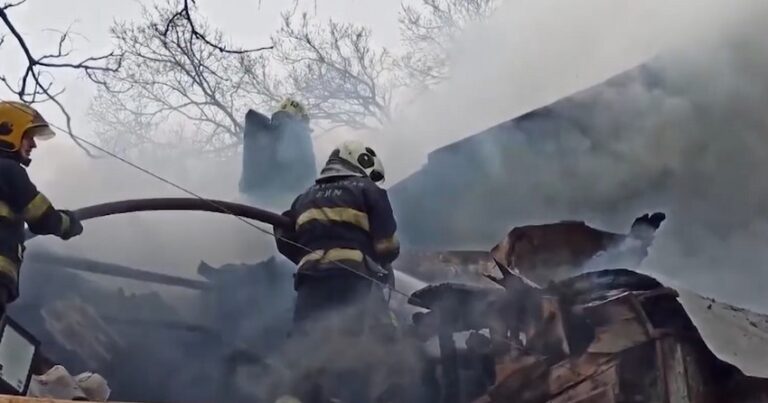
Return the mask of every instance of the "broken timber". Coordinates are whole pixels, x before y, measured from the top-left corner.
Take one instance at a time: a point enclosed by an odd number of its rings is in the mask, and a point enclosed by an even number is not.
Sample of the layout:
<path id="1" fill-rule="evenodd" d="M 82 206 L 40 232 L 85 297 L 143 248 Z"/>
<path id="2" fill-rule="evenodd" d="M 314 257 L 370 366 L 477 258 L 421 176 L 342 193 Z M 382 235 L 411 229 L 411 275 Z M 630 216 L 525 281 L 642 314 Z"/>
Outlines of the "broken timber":
<path id="1" fill-rule="evenodd" d="M 678 293 L 650 277 L 628 270 L 619 269 L 592 272 L 558 281 L 539 291 L 527 293 L 522 311 L 518 294 L 523 288 L 518 284 L 501 295 L 493 290 L 469 289 L 462 285 L 446 284 L 428 287 L 414 294 L 430 302 L 428 317 L 436 312 L 441 319 L 448 309 L 454 315 L 450 321 L 441 321 L 441 325 L 452 323 L 454 332 L 497 327 L 491 334 L 492 344 L 514 346 L 494 352 L 496 367 L 493 386 L 483 395 L 471 397 L 474 403 L 588 403 L 645 402 L 653 403 L 768 402 L 768 380 L 746 375 L 736 367 L 720 359 L 710 350 L 678 299 Z M 487 315 L 479 321 L 472 305 L 482 306 Z M 443 384 L 443 391 L 456 393 L 456 385 Z M 440 328 L 440 338 L 446 338 L 445 329 Z M 499 323 L 507 329 L 498 332 Z M 448 370 L 446 379 L 453 378 Z"/>
<path id="2" fill-rule="evenodd" d="M 49 252 L 39 251 L 29 252 L 27 258 L 30 262 L 34 262 L 61 267 L 77 271 L 92 273 L 133 280 L 187 288 L 197 290 L 208 290 L 212 288 L 210 283 L 203 281 L 174 276 L 136 268 L 84 258 L 57 254 Z"/>

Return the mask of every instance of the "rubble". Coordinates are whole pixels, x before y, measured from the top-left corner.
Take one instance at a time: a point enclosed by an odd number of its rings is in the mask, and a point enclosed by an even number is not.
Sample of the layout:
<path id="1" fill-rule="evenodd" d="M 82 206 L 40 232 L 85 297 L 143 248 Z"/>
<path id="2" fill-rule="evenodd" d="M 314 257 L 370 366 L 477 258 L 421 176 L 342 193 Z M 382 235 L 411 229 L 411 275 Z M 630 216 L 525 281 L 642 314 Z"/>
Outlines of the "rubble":
<path id="1" fill-rule="evenodd" d="M 487 283 L 485 275 L 495 272 L 495 264 L 488 251 L 466 250 L 402 250 L 399 258 L 393 263 L 393 267 L 397 270 L 429 283 L 435 283 L 451 281 L 481 285 Z"/>
<path id="2" fill-rule="evenodd" d="M 654 233 L 666 218 L 664 214 L 658 212 L 650 215 L 646 214 L 636 218 L 627 234 L 614 233 L 594 228 L 581 221 L 564 221 L 550 224 L 521 226 L 513 228 L 502 241 L 492 249 L 491 254 L 495 261 L 508 268 L 513 268 L 531 280 L 542 285 L 549 281 L 571 275 L 590 266 L 599 268 L 612 267 L 636 267 L 645 257 L 652 242 Z"/>
<path id="3" fill-rule="evenodd" d="M 627 269 L 596 270 L 584 273 L 585 266 L 615 261 L 602 259 L 616 249 L 628 263 L 642 260 L 664 216 L 646 214 L 639 217 L 627 235 L 602 231 L 579 221 L 517 227 L 491 251 L 404 251 L 395 268 L 431 284 L 411 294 L 410 304 L 420 310 L 402 330 L 420 343 L 436 341 L 441 355 L 435 360 L 425 354 L 425 375 L 411 379 L 432 398 L 417 401 L 472 402 L 717 402 L 768 401 L 767 363 L 768 318 L 682 290 L 671 289 L 652 277 Z M 250 379 L 271 367 L 269 357 L 282 345 L 289 330 L 293 265 L 275 257 L 256 264 L 233 264 L 215 268 L 203 262 L 198 268 L 199 280 L 156 275 L 151 271 L 57 255 L 30 254 L 21 301 L 14 307 L 56 360 L 39 366 L 35 373 L 40 375 L 61 361 L 74 369 L 102 372 L 120 399 L 136 401 L 227 401 L 247 399 Z M 195 293 L 200 304 L 197 322 L 184 322 L 183 315 L 156 293 L 134 294 L 108 290 L 77 273 L 86 272 L 173 287 Z M 634 248 L 620 248 L 630 242 Z"/>
<path id="4" fill-rule="evenodd" d="M 413 295 L 430 301 L 430 314 L 439 316 L 441 337 L 448 340 L 443 334 L 490 328 L 490 343 L 495 365 L 493 385 L 483 396 L 470 396 L 475 402 L 721 402 L 768 401 L 768 380 L 745 375 L 739 368 L 713 354 L 682 304 L 677 299 L 678 293 L 650 277 L 630 270 L 616 269 L 586 273 L 556 282 L 541 290 L 530 290 L 523 299 L 528 309 L 510 309 L 510 301 L 520 301 L 520 287 L 510 288 L 500 294 L 497 290 L 469 290 L 455 283 L 431 286 Z M 443 368 L 444 392 L 466 396 L 456 391 L 459 368 L 454 364 Z M 454 347 L 441 343 L 444 367 L 456 353 Z"/>

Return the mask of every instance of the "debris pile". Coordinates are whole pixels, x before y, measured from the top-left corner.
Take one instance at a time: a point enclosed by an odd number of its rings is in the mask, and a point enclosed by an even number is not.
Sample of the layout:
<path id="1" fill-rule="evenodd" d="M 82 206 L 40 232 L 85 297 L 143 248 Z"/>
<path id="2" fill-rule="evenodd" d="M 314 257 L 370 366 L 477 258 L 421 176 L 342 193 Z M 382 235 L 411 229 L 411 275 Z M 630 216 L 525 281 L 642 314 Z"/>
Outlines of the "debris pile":
<path id="1" fill-rule="evenodd" d="M 412 295 L 414 302 L 430 309 L 428 313 L 415 316 L 417 325 L 431 326 L 440 339 L 443 401 L 462 402 L 709 402 L 768 401 L 768 380 L 744 375 L 738 368 L 716 357 L 710 350 L 678 299 L 678 293 L 647 276 L 623 268 L 586 273 L 537 289 L 506 275 L 504 290 L 471 288 L 464 285 L 447 283 L 428 287 Z M 454 333 L 473 331 L 460 355 L 453 341 Z M 458 382 L 472 376 L 492 384 L 480 395 L 470 382 Z M 467 375 L 468 363 L 486 363 L 484 374 Z"/>
<path id="2" fill-rule="evenodd" d="M 470 285 L 452 282 L 427 286 L 411 295 L 410 303 L 430 311 L 414 314 L 414 323 L 420 334 L 438 338 L 440 350 L 439 377 L 440 401 L 457 403 L 556 402 L 768 402 L 768 379 L 745 375 L 744 368 L 757 372 L 766 365 L 744 357 L 751 353 L 764 358 L 768 318 L 709 300 L 687 291 L 679 292 L 646 275 L 627 269 L 609 269 L 581 272 L 587 262 L 633 237 L 634 230 L 627 236 L 600 231 L 578 222 L 560 223 L 516 228 L 491 252 L 501 277 L 488 276 L 500 287 Z M 658 213 L 639 217 L 633 227 L 650 222 L 647 234 L 652 234 L 664 218 Z M 632 251 L 636 262 L 642 260 L 652 237 L 647 237 L 642 249 Z M 456 344 L 457 334 L 468 334 L 462 347 Z"/>
<path id="3" fill-rule="evenodd" d="M 768 318 L 665 286 L 651 277 L 628 269 L 593 270 L 594 265 L 618 261 L 636 263 L 643 259 L 664 216 L 656 212 L 638 217 L 627 234 L 610 233 L 573 221 L 515 228 L 491 251 L 405 251 L 396 268 L 430 285 L 413 293 L 408 303 L 420 309 L 402 329 L 408 342 L 436 343 L 440 354 L 435 358 L 423 352 L 424 372 L 412 380 L 423 402 L 469 403 L 512 402 L 768 402 L 768 372 L 760 361 L 768 335 Z M 285 341 L 290 323 L 292 265 L 275 258 L 253 265 L 227 265 L 215 268 L 202 262 L 197 270 L 203 281 L 160 275 L 148 276 L 148 271 L 87 260 L 42 254 L 30 256 L 27 287 L 34 285 L 13 308 L 59 362 L 64 361 L 74 369 L 102 372 L 119 398 L 134 401 L 166 401 L 237 400 L 249 396 L 248 384 L 270 366 L 270 355 Z M 197 294 L 201 305 L 195 322 L 190 322 L 156 293 L 137 295 L 106 291 L 103 287 L 61 267 L 183 288 Z M 161 374 L 170 372 L 180 375 L 171 380 Z M 39 373 L 55 367 L 52 360 Z"/>

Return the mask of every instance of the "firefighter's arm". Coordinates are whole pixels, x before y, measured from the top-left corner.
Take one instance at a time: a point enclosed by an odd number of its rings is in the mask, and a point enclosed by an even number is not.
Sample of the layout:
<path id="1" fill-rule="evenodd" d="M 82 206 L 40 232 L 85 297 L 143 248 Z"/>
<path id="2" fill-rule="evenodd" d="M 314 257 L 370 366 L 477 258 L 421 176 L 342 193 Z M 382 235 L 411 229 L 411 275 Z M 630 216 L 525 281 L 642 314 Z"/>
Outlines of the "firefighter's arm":
<path id="1" fill-rule="evenodd" d="M 12 203 L 16 211 L 21 211 L 23 220 L 27 223 L 31 232 L 40 235 L 52 234 L 66 240 L 82 233 L 83 228 L 80 222 L 71 212 L 63 210 L 56 210 L 46 196 L 37 190 L 36 186 L 31 181 L 25 169 L 19 166 L 14 166 L 9 173 L 13 191 L 13 198 Z"/>
<path id="2" fill-rule="evenodd" d="M 368 193 L 370 231 L 373 239 L 378 262 L 383 265 L 387 265 L 391 263 L 399 256 L 400 250 L 400 245 L 396 235 L 397 226 L 392 208 L 386 191 L 376 186 Z"/>
<path id="3" fill-rule="evenodd" d="M 295 237 L 295 225 L 289 228 L 273 226 L 273 232 L 275 236 L 276 245 L 279 252 L 295 264 L 298 264 L 306 253 L 306 251 L 299 247 Z M 292 209 L 285 212 L 281 215 L 288 217 L 293 224 L 296 220 Z"/>

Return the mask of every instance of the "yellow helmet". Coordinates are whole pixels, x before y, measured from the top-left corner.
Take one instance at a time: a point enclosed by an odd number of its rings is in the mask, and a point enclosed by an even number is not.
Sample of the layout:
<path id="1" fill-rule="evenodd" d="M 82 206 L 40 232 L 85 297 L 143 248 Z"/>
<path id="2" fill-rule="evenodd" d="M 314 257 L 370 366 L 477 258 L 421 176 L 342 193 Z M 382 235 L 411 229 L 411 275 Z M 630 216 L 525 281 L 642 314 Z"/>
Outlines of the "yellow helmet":
<path id="1" fill-rule="evenodd" d="M 306 123 L 308 123 L 310 119 L 308 114 L 304 106 L 299 102 L 291 98 L 287 98 L 283 101 L 282 101 L 278 107 L 278 111 L 283 111 L 287 112 L 296 118 Z"/>
<path id="2" fill-rule="evenodd" d="M 42 140 L 50 139 L 55 136 L 55 133 L 50 127 L 48 123 L 37 110 L 23 103 L 11 101 L 0 101 L 0 150 L 11 152 L 15 152 L 20 149 L 23 136 L 33 129 L 35 138 Z"/>

